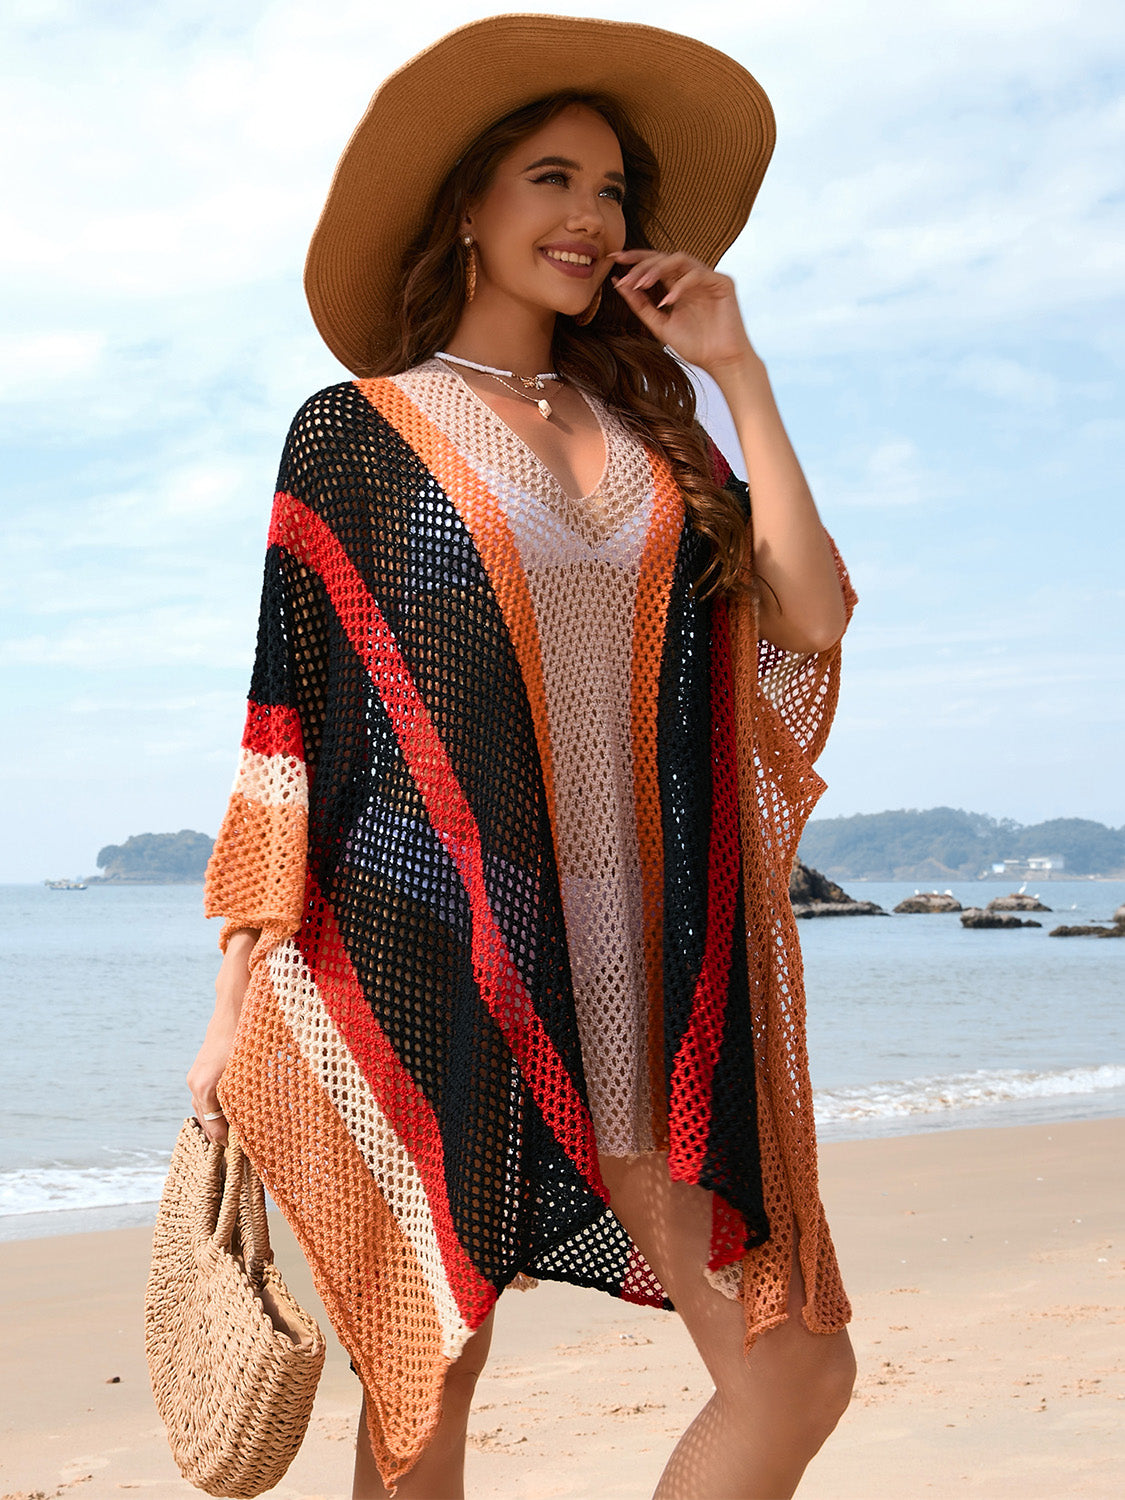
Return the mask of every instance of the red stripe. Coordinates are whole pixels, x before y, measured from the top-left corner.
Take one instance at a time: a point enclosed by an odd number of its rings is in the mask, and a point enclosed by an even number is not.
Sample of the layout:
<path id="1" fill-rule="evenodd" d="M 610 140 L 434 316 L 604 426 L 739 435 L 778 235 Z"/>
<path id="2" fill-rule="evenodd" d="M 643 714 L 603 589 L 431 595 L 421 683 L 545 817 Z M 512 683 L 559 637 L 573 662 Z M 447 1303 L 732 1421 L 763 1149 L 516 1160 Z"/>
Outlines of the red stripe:
<path id="1" fill-rule="evenodd" d="M 386 622 L 355 567 L 327 525 L 296 498 L 282 493 L 276 499 L 269 537 L 321 576 L 333 607 L 357 655 L 364 662 L 393 725 L 398 743 L 426 806 L 431 824 L 458 868 L 473 915 L 471 947 L 475 980 L 552 1132 L 592 1189 L 608 1202 L 608 1195 L 600 1178 L 591 1119 L 530 998 L 504 942 L 488 900 L 479 830 L 434 726 Z"/>
<path id="2" fill-rule="evenodd" d="M 713 482 L 720 487 L 725 486 L 733 471 L 722 453 L 714 442 L 708 438 L 708 447 L 711 464 Z"/>
<path id="3" fill-rule="evenodd" d="M 422 1179 L 448 1282 L 463 1318 L 470 1327 L 478 1327 L 496 1299 L 496 1291 L 470 1261 L 457 1235 L 449 1206 L 440 1129 L 428 1099 L 402 1064 L 371 1010 L 338 929 L 335 918 L 310 872 L 308 876 L 305 922 L 297 938 L 324 1005 Z"/>
<path id="4" fill-rule="evenodd" d="M 626 1272 L 621 1285 L 621 1296 L 622 1300 L 645 1306 L 663 1307 L 666 1294 L 655 1274 L 634 1243 L 631 1248 Z"/>
<path id="5" fill-rule="evenodd" d="M 740 1213 L 717 1192 L 712 1197 L 712 1226 L 708 1269 L 715 1271 L 742 1257 L 747 1250 L 745 1221 Z"/>
<path id="6" fill-rule="evenodd" d="M 712 804 L 708 859 L 707 929 L 704 953 L 689 1020 L 677 1051 L 671 1081 L 669 1171 L 673 1180 L 697 1182 L 708 1144 L 712 1079 L 719 1051 L 728 996 L 734 920 L 739 872 L 739 831 L 729 625 L 726 607 L 715 605 L 711 638 L 712 694 Z"/>
<path id="7" fill-rule="evenodd" d="M 251 699 L 248 706 L 242 746 L 249 751 L 265 755 L 279 754 L 304 760 L 304 749 L 299 716 L 296 709 L 284 706 L 260 704 Z"/>

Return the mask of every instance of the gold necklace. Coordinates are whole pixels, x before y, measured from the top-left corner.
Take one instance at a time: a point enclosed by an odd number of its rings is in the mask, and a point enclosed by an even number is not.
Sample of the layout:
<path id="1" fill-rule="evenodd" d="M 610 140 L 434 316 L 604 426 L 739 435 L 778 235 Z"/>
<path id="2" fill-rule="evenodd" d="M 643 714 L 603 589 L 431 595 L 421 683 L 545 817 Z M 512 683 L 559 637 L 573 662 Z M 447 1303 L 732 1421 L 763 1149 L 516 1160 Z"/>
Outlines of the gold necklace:
<path id="1" fill-rule="evenodd" d="M 502 370 L 439 351 L 434 356 L 442 360 L 478 371 L 494 379 L 514 394 L 536 405 L 545 421 L 552 416 L 552 407 L 546 398 L 538 398 L 527 393 L 529 389 L 543 391 L 545 381 L 561 381 L 562 377 L 556 372 L 544 372 L 528 376 L 519 376 L 513 370 Z M 509 379 L 518 379 L 526 389 L 522 390 L 509 383 Z"/>

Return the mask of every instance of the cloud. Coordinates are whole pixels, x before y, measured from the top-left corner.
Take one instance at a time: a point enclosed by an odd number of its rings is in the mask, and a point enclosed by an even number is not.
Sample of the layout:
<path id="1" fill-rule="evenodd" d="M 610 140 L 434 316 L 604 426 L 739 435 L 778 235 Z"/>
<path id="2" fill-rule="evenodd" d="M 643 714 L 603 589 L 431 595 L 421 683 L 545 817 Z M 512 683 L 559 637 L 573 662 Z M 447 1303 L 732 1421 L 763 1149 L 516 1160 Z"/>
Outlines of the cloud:
<path id="1" fill-rule="evenodd" d="M 0 400 L 21 403 L 41 400 L 58 391 L 60 384 L 87 382 L 96 375 L 105 355 L 107 336 L 102 330 L 55 329 L 0 337 Z"/>
<path id="2" fill-rule="evenodd" d="M 218 669 L 241 665 L 248 673 L 253 657 L 253 643 L 243 611 L 233 615 L 207 615 L 191 605 L 146 608 L 139 611 L 120 611 L 111 618 L 82 619 L 51 633 L 32 633 L 0 643 L 0 665 L 74 668 L 97 674 L 110 669 L 210 665 Z"/>
<path id="3" fill-rule="evenodd" d="M 1052 407 L 1058 402 L 1061 384 L 1055 376 L 1042 370 L 1035 370 L 1015 360 L 995 356 L 979 355 L 960 360 L 953 373 L 953 379 L 971 389 L 1005 402 L 1011 402 L 1030 407 Z"/>
<path id="4" fill-rule="evenodd" d="M 860 453 L 839 455 L 836 472 L 810 470 L 811 488 L 827 507 L 846 506 L 901 508 L 934 504 L 950 499 L 962 492 L 959 484 L 930 470 L 916 442 L 906 436 L 885 437 Z"/>

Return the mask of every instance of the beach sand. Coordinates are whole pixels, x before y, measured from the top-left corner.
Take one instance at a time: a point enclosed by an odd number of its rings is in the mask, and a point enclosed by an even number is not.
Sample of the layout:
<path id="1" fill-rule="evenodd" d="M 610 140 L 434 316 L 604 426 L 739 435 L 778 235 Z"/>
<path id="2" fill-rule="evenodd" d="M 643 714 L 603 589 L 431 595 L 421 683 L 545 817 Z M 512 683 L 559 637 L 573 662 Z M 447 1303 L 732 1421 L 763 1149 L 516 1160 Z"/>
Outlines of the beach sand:
<path id="1" fill-rule="evenodd" d="M 861 1372 L 851 1409 L 805 1478 L 801 1500 L 899 1500 L 950 1493 L 995 1497 L 1120 1496 L 1125 1490 L 1125 1231 L 1122 1222 L 1125 1119 L 927 1134 L 823 1146 L 823 1191 L 857 1317 L 852 1329 Z M 466 1493 L 476 1500 L 639 1500 L 649 1494 L 678 1433 L 709 1391 L 705 1375 L 674 1314 L 630 1308 L 602 1294 L 548 1284 L 503 1298 L 489 1367 L 480 1384 L 471 1430 Z M 179 1497 L 199 1494 L 178 1477 L 151 1401 L 143 1352 L 142 1305 L 149 1241 L 147 1229 L 0 1243 L 0 1496 L 9 1497 Z M 348 1496 L 358 1388 L 341 1351 L 333 1342 L 305 1446 L 274 1496 L 291 1500 Z M 307 1273 L 284 1226 L 276 1224 L 276 1257 L 298 1296 L 317 1308 Z"/>

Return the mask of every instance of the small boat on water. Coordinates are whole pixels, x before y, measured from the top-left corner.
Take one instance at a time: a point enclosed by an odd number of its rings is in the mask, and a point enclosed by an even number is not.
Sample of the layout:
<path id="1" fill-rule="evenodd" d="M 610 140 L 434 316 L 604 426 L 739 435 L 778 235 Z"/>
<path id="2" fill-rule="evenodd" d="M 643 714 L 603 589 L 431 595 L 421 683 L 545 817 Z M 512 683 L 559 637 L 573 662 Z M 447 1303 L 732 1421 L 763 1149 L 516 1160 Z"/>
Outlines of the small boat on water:
<path id="1" fill-rule="evenodd" d="M 56 880 L 45 880 L 44 884 L 48 889 L 55 890 L 85 890 L 89 887 L 84 882 L 67 879 L 58 879 Z"/>

